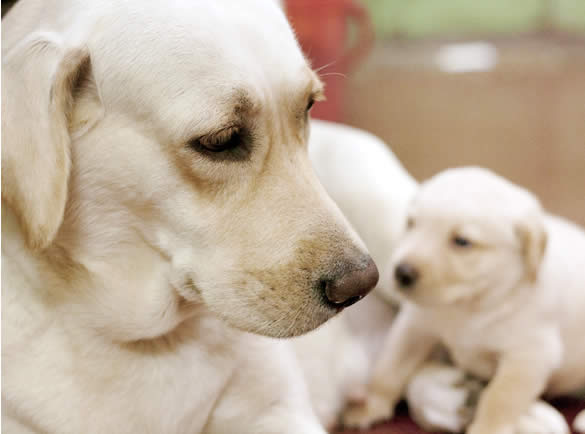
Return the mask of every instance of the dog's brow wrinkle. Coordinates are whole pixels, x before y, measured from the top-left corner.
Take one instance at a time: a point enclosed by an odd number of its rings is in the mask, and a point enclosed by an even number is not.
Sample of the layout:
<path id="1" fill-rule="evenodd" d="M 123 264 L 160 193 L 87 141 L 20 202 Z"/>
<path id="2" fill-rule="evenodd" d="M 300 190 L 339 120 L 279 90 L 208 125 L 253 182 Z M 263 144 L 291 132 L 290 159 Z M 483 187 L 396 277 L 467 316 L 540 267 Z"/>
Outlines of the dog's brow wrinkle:
<path id="1" fill-rule="evenodd" d="M 254 112 L 256 108 L 256 105 L 250 96 L 249 92 L 243 89 L 238 89 L 232 98 L 233 100 L 234 114 L 239 118 L 250 114 Z"/>

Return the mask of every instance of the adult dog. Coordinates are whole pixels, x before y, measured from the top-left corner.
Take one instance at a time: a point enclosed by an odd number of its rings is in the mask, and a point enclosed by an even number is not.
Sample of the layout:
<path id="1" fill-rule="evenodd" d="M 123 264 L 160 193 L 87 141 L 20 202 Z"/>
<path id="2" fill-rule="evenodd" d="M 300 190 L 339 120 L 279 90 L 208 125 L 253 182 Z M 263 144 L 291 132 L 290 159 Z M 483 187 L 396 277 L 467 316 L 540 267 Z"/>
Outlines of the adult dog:
<path id="1" fill-rule="evenodd" d="M 127 1 L 21 0 L 4 19 L 2 29 L 2 382 L 2 406 L 4 433 L 87 433 L 323 433 L 313 412 L 291 346 L 258 336 L 289 337 L 310 331 L 365 295 L 376 283 L 379 274 L 363 245 L 313 175 L 307 154 L 308 110 L 321 95 L 321 85 L 303 57 L 281 10 L 273 1 Z"/>
<path id="2" fill-rule="evenodd" d="M 354 423 L 362 425 L 390 416 L 410 377 L 438 342 L 444 343 L 459 366 L 490 382 L 480 396 L 475 418 L 467 432 L 475 434 L 558 433 L 569 432 L 564 420 L 549 407 L 536 403 L 541 394 L 556 395 L 573 392 L 585 386 L 585 348 L 583 341 L 585 298 L 583 272 L 585 265 L 585 232 L 572 223 L 544 212 L 537 198 L 527 191 L 484 169 L 461 168 L 448 170 L 424 183 L 410 208 L 408 228 L 392 259 L 395 287 L 405 301 L 374 372 L 366 405 L 353 410 L 345 416 Z"/>

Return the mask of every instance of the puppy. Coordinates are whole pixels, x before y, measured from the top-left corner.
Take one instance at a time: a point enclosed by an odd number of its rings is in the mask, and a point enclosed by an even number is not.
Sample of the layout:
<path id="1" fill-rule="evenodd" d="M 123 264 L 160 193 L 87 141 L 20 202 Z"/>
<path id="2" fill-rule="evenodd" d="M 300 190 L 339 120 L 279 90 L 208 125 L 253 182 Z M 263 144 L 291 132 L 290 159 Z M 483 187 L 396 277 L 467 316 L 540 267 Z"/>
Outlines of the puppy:
<path id="1" fill-rule="evenodd" d="M 346 423 L 363 426 L 391 415 L 413 373 L 428 356 L 437 343 L 445 344 L 456 364 L 473 374 L 490 382 L 481 395 L 475 416 L 467 432 L 473 434 L 511 434 L 515 432 L 567 432 L 565 423 L 554 411 L 533 409 L 541 395 L 552 396 L 571 392 L 585 385 L 585 349 L 582 332 L 585 327 L 585 298 L 583 270 L 585 266 L 585 232 L 574 224 L 544 212 L 537 198 L 527 191 L 486 170 L 477 168 L 459 168 L 445 171 L 423 184 L 410 209 L 407 231 L 392 258 L 393 280 L 396 290 L 405 300 L 372 375 L 366 405 L 348 410 Z M 530 423 L 526 418 L 545 419 L 542 423 Z"/>
<path id="2" fill-rule="evenodd" d="M 14 433 L 324 433 L 314 411 L 292 345 L 265 337 L 293 337 L 312 330 L 364 296 L 376 283 L 379 274 L 365 247 L 314 176 L 307 153 L 308 110 L 322 96 L 322 84 L 308 66 L 278 4 L 263 0 L 172 1 L 136 0 L 124 1 L 20 0 L 2 22 L 2 414 L 7 432 Z"/>

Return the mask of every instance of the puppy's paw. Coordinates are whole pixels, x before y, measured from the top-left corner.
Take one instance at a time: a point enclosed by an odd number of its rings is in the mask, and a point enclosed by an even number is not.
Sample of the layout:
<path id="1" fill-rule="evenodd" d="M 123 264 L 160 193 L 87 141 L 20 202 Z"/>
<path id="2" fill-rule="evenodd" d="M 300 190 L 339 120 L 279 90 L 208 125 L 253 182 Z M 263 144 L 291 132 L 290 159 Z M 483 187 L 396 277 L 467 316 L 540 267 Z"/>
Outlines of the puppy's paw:
<path id="1" fill-rule="evenodd" d="M 549 404 L 543 401 L 536 401 L 529 409 L 515 424 L 508 426 L 499 428 L 486 424 L 473 423 L 466 434 L 570 434 L 569 428 L 563 416 L 553 407 Z"/>
<path id="2" fill-rule="evenodd" d="M 514 434 L 569 434 L 570 431 L 564 417 L 553 407 L 549 404 L 543 401 L 536 401 L 530 408 L 527 413 L 521 417 L 515 427 Z"/>
<path id="3" fill-rule="evenodd" d="M 386 397 L 376 393 L 371 393 L 366 399 L 364 403 L 351 406 L 346 409 L 342 416 L 342 425 L 349 428 L 355 428 L 364 429 L 368 428 L 375 423 L 390 419 L 393 415 L 394 407 L 394 401 Z"/>
<path id="4" fill-rule="evenodd" d="M 464 371 L 450 365 L 437 362 L 432 362 L 423 367 L 412 379 L 407 389 L 406 396 L 411 416 L 420 426 L 429 431 L 437 430 L 455 432 L 462 432 L 472 419 L 479 394 L 483 388 L 483 384 L 478 380 L 468 376 Z"/>
<path id="5" fill-rule="evenodd" d="M 585 410 L 582 410 L 577 416 L 573 423 L 573 426 L 574 430 L 580 433 L 585 433 Z"/>

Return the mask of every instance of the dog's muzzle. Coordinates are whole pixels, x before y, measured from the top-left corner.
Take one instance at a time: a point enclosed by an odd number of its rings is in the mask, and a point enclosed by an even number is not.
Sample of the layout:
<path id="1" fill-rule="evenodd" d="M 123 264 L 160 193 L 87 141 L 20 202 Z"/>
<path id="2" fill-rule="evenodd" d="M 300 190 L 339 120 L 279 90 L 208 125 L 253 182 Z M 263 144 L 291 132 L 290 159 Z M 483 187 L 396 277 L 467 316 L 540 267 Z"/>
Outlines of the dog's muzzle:
<path id="1" fill-rule="evenodd" d="M 407 263 L 401 263 L 396 266 L 394 276 L 401 289 L 408 289 L 412 288 L 418 279 L 419 275 L 418 270 L 414 267 Z"/>

